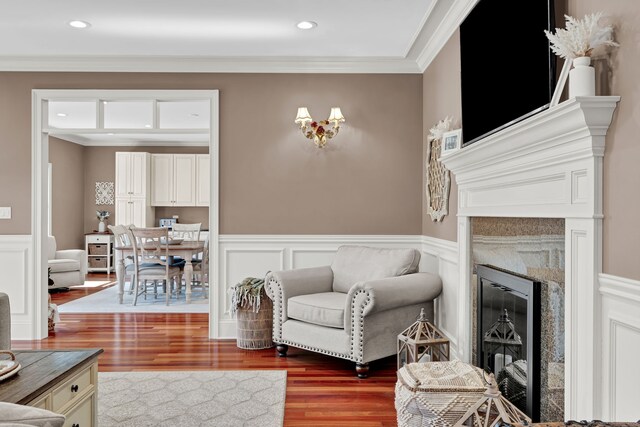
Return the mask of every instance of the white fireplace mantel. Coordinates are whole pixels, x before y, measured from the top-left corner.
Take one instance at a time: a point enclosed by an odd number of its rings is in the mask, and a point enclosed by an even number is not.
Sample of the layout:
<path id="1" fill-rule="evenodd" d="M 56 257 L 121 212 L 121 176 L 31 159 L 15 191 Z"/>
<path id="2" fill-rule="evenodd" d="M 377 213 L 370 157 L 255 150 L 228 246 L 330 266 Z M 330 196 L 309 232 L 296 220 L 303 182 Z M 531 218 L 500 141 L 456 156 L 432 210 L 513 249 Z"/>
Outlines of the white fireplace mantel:
<path id="1" fill-rule="evenodd" d="M 601 335 L 598 316 L 600 302 L 597 287 L 598 276 L 602 271 L 602 168 L 606 134 L 619 98 L 615 96 L 573 98 L 440 159 L 452 173 L 458 185 L 458 240 L 460 277 L 458 317 L 458 355 L 462 360 L 471 361 L 471 296 L 472 264 L 470 218 L 478 216 L 495 217 L 530 217 L 565 218 L 565 419 L 598 419 L 602 408 L 600 354 L 597 350 Z"/>

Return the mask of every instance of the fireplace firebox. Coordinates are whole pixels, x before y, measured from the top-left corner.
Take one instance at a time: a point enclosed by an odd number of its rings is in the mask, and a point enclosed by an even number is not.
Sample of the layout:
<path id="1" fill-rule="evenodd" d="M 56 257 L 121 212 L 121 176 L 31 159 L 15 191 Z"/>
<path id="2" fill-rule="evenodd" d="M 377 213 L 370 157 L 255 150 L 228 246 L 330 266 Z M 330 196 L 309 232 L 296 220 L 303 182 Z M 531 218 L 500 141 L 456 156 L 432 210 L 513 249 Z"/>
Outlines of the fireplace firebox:
<path id="1" fill-rule="evenodd" d="M 536 422 L 540 419 L 540 379 L 541 306 L 541 282 L 531 278 L 487 265 L 477 265 L 477 336 L 478 366 L 495 374 L 502 394 Z"/>

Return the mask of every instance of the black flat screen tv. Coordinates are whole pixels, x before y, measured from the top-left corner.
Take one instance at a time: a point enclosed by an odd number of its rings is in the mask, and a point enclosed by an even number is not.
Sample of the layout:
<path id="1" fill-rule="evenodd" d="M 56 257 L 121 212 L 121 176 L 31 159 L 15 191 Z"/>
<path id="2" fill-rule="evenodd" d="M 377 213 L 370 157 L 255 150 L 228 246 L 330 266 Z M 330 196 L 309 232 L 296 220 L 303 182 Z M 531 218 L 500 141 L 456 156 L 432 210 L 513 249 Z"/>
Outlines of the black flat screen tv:
<path id="1" fill-rule="evenodd" d="M 548 108 L 556 85 L 556 58 L 543 31 L 555 29 L 554 0 L 530 0 L 513 2 L 508 0 L 480 0 L 460 25 L 461 89 L 463 146 L 468 145 Z"/>

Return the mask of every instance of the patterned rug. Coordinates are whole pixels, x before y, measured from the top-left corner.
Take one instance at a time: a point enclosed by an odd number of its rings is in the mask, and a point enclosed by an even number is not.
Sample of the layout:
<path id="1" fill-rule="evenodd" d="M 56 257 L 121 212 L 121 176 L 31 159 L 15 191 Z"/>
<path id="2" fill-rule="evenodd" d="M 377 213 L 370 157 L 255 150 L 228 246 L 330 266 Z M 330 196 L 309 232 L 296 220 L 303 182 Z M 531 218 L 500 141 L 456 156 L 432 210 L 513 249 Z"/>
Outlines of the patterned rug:
<path id="1" fill-rule="evenodd" d="M 98 419 L 100 427 L 119 426 L 178 426 L 182 427 L 197 426 L 235 427 L 246 426 L 279 427 L 283 423 L 286 388 L 286 370 L 258 371 L 246 371 L 175 371 L 133 372 L 100 372 L 98 384 Z"/>
<path id="2" fill-rule="evenodd" d="M 192 300 L 190 304 L 186 304 L 186 298 L 184 290 L 180 295 L 172 295 L 169 306 L 167 306 L 164 295 L 159 295 L 156 299 L 151 292 L 145 301 L 143 296 L 139 296 L 136 307 L 132 305 L 134 296 L 125 291 L 123 305 L 117 302 L 118 286 L 112 286 L 104 290 L 60 305 L 58 307 L 60 313 L 209 313 L 209 300 L 205 298 L 201 290 L 199 289 L 194 290 L 192 294 Z M 124 288 L 128 290 L 128 283 Z"/>

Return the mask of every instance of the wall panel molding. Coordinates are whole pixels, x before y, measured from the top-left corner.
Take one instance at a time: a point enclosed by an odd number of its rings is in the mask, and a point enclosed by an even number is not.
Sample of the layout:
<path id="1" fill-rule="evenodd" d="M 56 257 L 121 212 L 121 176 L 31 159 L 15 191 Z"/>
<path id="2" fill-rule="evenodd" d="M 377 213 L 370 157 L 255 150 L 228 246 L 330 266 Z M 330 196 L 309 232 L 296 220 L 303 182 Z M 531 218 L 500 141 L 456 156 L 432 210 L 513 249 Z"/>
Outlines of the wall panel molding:
<path id="1" fill-rule="evenodd" d="M 32 291 L 33 285 L 31 256 L 32 258 L 32 235 L 0 235 L 0 271 L 2 271 L 2 278 L 0 282 L 0 291 L 8 294 L 11 306 L 12 334 L 12 339 L 23 340 L 37 339 L 35 327 L 36 323 L 39 319 L 36 315 L 36 306 Z"/>
<path id="2" fill-rule="evenodd" d="M 640 382 L 640 371 L 634 368 L 637 361 L 637 355 L 640 350 L 640 281 L 633 280 L 606 274 L 599 274 L 599 292 L 602 298 L 601 305 L 602 345 L 600 352 L 602 379 L 602 419 L 613 421 L 621 421 L 638 418 L 637 399 L 637 386 Z"/>

